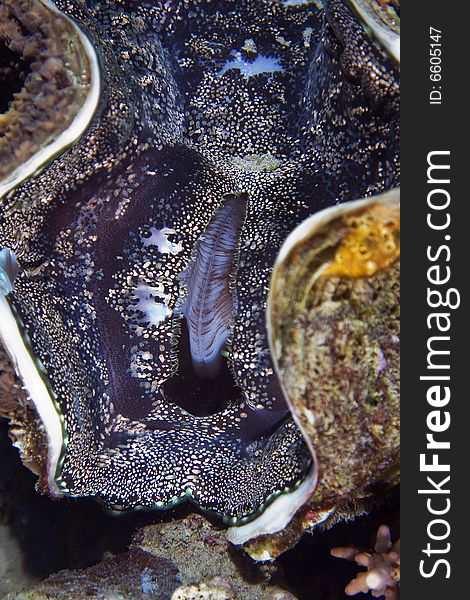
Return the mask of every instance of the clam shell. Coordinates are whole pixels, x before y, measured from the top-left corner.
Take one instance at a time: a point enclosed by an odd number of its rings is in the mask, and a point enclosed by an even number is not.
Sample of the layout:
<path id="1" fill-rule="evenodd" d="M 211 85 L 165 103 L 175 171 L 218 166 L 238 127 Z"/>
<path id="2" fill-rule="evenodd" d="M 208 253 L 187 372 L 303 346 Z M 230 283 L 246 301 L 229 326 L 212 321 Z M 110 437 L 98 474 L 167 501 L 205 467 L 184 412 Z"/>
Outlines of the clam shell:
<path id="1" fill-rule="evenodd" d="M 333 207 L 317 213 L 302 223 L 288 236 L 279 253 L 273 272 L 268 303 L 268 328 L 271 348 L 277 370 L 294 417 L 318 462 L 319 474 L 317 487 L 310 503 L 310 513 L 319 514 L 374 495 L 398 480 L 399 438 L 399 209 L 399 190 Z"/>
<path id="2" fill-rule="evenodd" d="M 359 19 L 372 38 L 376 39 L 385 50 L 399 63 L 400 61 L 400 0 L 350 0 L 350 4 L 354 8 Z"/>
<path id="3" fill-rule="evenodd" d="M 0 117 L 0 198 L 16 188 L 19 184 L 40 171 L 56 156 L 61 153 L 78 139 L 89 125 L 98 105 L 100 94 L 100 77 L 97 55 L 89 39 L 72 20 L 59 11 L 50 0 L 36 0 L 23 4 L 10 0 L 5 0 L 0 7 L 0 44 L 5 44 L 7 51 L 15 57 L 16 66 L 11 69 L 22 83 L 22 88 L 16 93 L 14 84 L 6 110 Z"/>

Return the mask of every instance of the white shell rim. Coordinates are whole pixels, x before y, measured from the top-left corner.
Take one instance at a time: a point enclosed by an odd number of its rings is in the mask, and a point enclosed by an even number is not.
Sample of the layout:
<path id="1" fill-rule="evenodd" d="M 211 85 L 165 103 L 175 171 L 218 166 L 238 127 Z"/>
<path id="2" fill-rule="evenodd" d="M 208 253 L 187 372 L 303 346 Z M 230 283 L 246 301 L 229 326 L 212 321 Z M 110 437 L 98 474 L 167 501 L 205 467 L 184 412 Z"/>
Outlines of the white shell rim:
<path id="1" fill-rule="evenodd" d="M 76 23 L 61 12 L 57 8 L 50 0 L 41 0 L 41 2 L 55 12 L 68 19 L 76 31 L 79 38 L 82 43 L 90 63 L 90 72 L 91 76 L 89 93 L 83 105 L 69 126 L 49 143 L 20 165 L 8 176 L 0 181 L 0 198 L 12 191 L 21 183 L 41 171 L 51 159 L 58 155 L 80 138 L 92 120 L 99 103 L 101 88 L 101 80 L 98 59 L 95 49 L 89 39 L 79 28 Z"/>
<path id="2" fill-rule="evenodd" d="M 283 530 L 289 523 L 295 514 L 311 497 L 315 489 L 317 481 L 318 472 L 314 464 L 306 479 L 299 487 L 292 491 L 280 494 L 255 520 L 243 525 L 230 527 L 226 533 L 227 539 L 232 543 L 236 545 L 241 545 L 261 535 L 273 534 Z M 270 557 L 266 556 L 263 560 L 270 560 Z"/>
<path id="3" fill-rule="evenodd" d="M 47 483 L 50 494 L 61 497 L 62 493 L 57 484 L 56 477 L 65 441 L 65 434 L 62 421 L 46 384 L 39 371 L 32 356 L 27 347 L 14 314 L 7 298 L 8 285 L 5 286 L 5 279 L 11 288 L 13 284 L 8 274 L 1 266 L 0 260 L 0 337 L 17 373 L 21 380 L 44 426 L 47 436 L 48 443 L 47 460 Z M 3 249 L 0 253 L 0 259 L 3 253 L 9 253 L 9 250 Z"/>
<path id="4" fill-rule="evenodd" d="M 392 57 L 400 64 L 400 35 L 386 28 L 385 26 L 370 9 L 368 9 L 364 0 L 349 0 L 349 1 L 370 31 L 379 42 Z"/>

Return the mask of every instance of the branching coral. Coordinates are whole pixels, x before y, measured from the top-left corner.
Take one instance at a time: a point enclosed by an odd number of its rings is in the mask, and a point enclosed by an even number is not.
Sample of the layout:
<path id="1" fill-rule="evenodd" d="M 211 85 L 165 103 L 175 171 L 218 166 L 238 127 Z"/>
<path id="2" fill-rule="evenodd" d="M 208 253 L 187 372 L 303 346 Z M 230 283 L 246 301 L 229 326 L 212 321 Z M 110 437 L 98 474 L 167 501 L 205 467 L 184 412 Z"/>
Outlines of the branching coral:
<path id="1" fill-rule="evenodd" d="M 378 528 L 374 552 L 364 552 L 354 547 L 337 547 L 332 549 L 331 553 L 334 557 L 346 559 L 350 561 L 354 560 L 358 565 L 367 567 L 367 571 L 361 573 L 346 586 L 345 593 L 350 596 L 371 591 L 372 596 L 376 598 L 384 596 L 386 600 L 399 600 L 400 594 L 399 588 L 400 580 L 400 539 L 392 545 L 390 530 L 385 524 Z"/>

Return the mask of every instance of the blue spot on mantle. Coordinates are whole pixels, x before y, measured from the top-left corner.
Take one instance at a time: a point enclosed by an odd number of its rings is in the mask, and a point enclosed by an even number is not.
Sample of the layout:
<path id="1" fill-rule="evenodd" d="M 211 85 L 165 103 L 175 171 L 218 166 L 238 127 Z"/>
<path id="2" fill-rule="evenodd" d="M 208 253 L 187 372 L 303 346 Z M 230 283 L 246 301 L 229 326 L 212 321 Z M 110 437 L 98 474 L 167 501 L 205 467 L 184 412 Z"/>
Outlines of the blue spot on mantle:
<path id="1" fill-rule="evenodd" d="M 254 61 L 250 62 L 243 60 L 241 52 L 236 51 L 232 51 L 233 60 L 227 61 L 223 67 L 218 73 L 220 77 L 227 71 L 231 69 L 238 69 L 246 80 L 253 76 L 266 73 L 271 74 L 277 71 L 283 71 L 284 69 L 277 58 L 270 57 L 259 54 Z"/>

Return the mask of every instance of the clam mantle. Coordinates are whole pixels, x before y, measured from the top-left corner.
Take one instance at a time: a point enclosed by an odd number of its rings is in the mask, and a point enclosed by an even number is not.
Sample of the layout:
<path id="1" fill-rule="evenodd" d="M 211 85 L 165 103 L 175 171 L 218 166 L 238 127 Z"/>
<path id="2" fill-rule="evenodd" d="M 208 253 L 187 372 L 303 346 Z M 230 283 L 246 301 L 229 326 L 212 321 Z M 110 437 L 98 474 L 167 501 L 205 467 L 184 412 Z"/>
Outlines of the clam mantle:
<path id="1" fill-rule="evenodd" d="M 6 54 L 14 67 L 7 84 L 17 111 L 33 103 L 37 122 L 48 121 L 50 134 L 16 158 L 3 180 L 0 219 L 1 272 L 1 335 L 46 432 L 41 486 L 53 495 L 94 496 L 113 508 L 167 508 L 187 499 L 236 526 L 255 519 L 261 527 L 277 509 L 282 517 L 272 527 L 279 529 L 312 493 L 317 477 L 317 465 L 288 407 L 272 362 L 264 320 L 271 270 L 282 240 L 307 216 L 328 206 L 369 195 L 398 184 L 398 75 L 396 63 L 370 39 L 344 3 L 298 4 L 241 0 L 234 12 L 226 2 L 153 3 L 115 2 L 32 2 L 28 12 L 20 2 L 4 1 L 10 31 L 43 32 L 29 56 L 25 40 L 11 43 L 11 34 L 0 33 Z M 63 132 L 47 110 L 76 64 L 83 65 L 82 77 L 75 78 L 81 101 Z M 40 24 L 60 18 L 75 31 L 78 62 L 55 45 L 46 43 L 51 29 Z M 51 45 L 60 56 L 39 73 L 48 94 L 42 102 L 28 96 L 28 71 Z"/>

